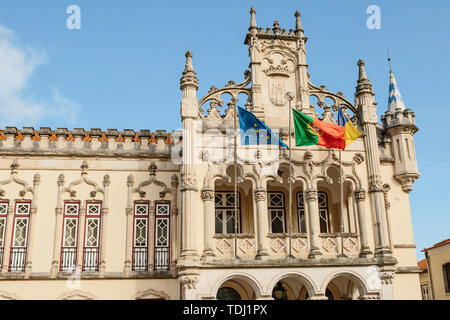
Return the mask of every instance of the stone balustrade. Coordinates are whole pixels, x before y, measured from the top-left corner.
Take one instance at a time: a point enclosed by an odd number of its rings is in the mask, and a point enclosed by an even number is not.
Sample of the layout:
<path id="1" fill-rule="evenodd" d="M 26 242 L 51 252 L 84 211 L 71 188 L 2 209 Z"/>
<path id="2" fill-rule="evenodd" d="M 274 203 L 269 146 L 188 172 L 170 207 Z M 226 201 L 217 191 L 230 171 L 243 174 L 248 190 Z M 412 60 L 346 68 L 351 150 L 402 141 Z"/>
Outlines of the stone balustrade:
<path id="1" fill-rule="evenodd" d="M 60 128 L 53 130 L 47 127 L 41 127 L 39 130 L 32 127 L 25 127 L 20 130 L 15 127 L 7 127 L 3 130 L 0 130 L 0 150 L 5 154 L 11 153 L 18 154 L 24 153 L 63 154 L 70 154 L 95 155 L 99 156 L 104 155 L 136 156 L 155 155 L 165 156 L 170 155 L 172 147 L 181 141 L 181 131 L 166 132 L 165 130 L 157 130 L 153 132 L 146 130 L 135 131 L 131 129 L 125 129 L 122 131 L 115 129 L 107 129 L 105 132 L 98 128 L 87 130 L 80 128 L 76 128 L 70 131 L 66 128 Z"/>

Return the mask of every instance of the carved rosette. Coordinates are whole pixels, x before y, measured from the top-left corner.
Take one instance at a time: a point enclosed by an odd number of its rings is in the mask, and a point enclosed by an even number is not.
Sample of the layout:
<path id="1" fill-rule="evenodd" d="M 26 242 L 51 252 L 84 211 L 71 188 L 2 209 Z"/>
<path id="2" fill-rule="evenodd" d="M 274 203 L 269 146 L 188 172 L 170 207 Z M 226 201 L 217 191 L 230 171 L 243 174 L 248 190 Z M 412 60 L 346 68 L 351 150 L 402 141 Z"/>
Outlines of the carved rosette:
<path id="1" fill-rule="evenodd" d="M 213 201 L 214 199 L 214 190 L 210 189 L 203 189 L 201 192 L 201 196 L 202 200 L 206 202 L 207 201 Z"/>
<path id="2" fill-rule="evenodd" d="M 356 190 L 354 194 L 355 194 L 355 199 L 357 202 L 364 201 L 365 201 L 366 197 L 366 193 L 365 190 L 361 189 L 357 190 Z"/>
<path id="3" fill-rule="evenodd" d="M 255 199 L 257 202 L 261 201 L 265 201 L 267 197 L 267 193 L 266 190 L 262 189 L 259 189 L 255 190 Z"/>

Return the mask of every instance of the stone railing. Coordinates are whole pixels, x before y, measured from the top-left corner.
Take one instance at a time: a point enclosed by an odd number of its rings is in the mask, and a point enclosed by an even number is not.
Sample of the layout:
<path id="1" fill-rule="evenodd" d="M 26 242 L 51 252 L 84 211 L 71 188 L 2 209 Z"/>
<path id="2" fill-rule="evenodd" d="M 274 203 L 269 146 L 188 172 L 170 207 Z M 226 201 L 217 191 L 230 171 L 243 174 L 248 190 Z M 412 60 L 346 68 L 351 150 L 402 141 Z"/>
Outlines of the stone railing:
<path id="1" fill-rule="evenodd" d="M 331 233 L 329 234 L 320 234 L 321 242 L 322 246 L 321 250 L 324 257 L 329 256 L 334 257 L 341 254 L 343 245 L 343 253 L 348 256 L 359 256 L 360 247 L 359 238 L 358 234 L 350 233 L 344 233 L 342 239 L 340 233 Z"/>
<path id="2" fill-rule="evenodd" d="M 234 234 L 227 234 L 225 235 L 217 234 L 214 235 L 213 248 L 214 253 L 217 259 L 228 259 L 234 257 L 235 243 L 235 239 Z M 256 243 L 255 234 L 237 234 L 237 249 L 239 258 L 244 258 L 253 259 L 256 255 Z"/>
<path id="3" fill-rule="evenodd" d="M 46 154 L 71 154 L 96 155 L 100 156 L 105 155 L 136 156 L 155 155 L 166 156 L 170 155 L 172 146 L 180 142 L 181 136 L 179 131 L 174 131 L 170 134 L 164 130 L 159 130 L 152 132 L 149 130 L 140 130 L 138 133 L 130 129 L 126 129 L 122 131 L 115 129 L 109 129 L 105 131 L 98 129 L 85 130 L 80 128 L 76 128 L 70 131 L 65 128 L 60 128 L 53 130 L 47 127 L 41 127 L 38 131 L 31 127 L 25 127 L 19 131 L 16 127 L 6 127 L 4 130 L 0 130 L 0 150 L 5 154 L 11 153 L 18 154 L 22 153 L 26 154 L 30 152 Z"/>
<path id="4" fill-rule="evenodd" d="M 285 258 L 289 253 L 289 245 L 291 245 L 291 252 L 294 257 L 304 259 L 308 258 L 308 246 L 309 248 L 308 238 L 306 234 L 301 234 L 295 233 L 291 234 L 291 240 L 289 241 L 289 234 L 279 233 L 281 234 L 268 234 L 269 242 L 269 259 Z"/>

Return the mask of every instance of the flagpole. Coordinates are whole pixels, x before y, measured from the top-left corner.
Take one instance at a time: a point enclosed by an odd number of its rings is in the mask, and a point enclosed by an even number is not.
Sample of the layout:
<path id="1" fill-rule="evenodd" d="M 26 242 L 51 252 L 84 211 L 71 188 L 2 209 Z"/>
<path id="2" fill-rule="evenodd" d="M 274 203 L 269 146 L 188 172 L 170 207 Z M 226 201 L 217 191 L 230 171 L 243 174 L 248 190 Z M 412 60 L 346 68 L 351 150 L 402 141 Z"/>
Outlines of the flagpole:
<path id="1" fill-rule="evenodd" d="M 343 241 L 344 235 L 343 210 L 344 212 L 343 199 L 343 177 L 342 156 L 342 152 L 340 148 L 339 151 L 339 157 L 340 171 L 339 169 L 340 175 L 339 183 L 340 185 L 340 212 L 341 210 L 340 220 L 341 250 L 339 257 L 347 257 L 344 253 Z"/>
<path id="2" fill-rule="evenodd" d="M 237 250 L 237 238 L 238 226 L 237 219 L 238 221 L 237 202 L 237 131 L 236 133 L 237 127 L 237 101 L 234 101 L 234 259 L 238 259 Z M 225 218 L 226 220 L 226 216 L 225 214 Z"/>
<path id="3" fill-rule="evenodd" d="M 288 134 L 289 156 L 289 209 L 289 218 L 288 216 L 289 221 L 288 234 L 289 232 L 288 238 L 289 236 L 289 249 L 288 258 L 294 258 L 292 254 L 292 240 L 291 242 L 292 234 L 292 173 L 291 150 L 291 132 L 292 110 L 292 104 L 291 104 L 294 97 L 293 93 L 287 91 L 286 96 L 286 97 L 289 101 L 289 130 Z"/>

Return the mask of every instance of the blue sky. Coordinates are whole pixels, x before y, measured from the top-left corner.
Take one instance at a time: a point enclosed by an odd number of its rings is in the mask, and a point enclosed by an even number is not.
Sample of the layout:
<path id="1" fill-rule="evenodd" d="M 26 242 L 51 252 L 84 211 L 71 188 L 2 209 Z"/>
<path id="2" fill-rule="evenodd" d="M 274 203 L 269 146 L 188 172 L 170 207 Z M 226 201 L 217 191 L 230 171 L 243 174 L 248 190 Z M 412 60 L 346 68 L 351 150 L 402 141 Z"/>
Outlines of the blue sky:
<path id="1" fill-rule="evenodd" d="M 416 182 L 410 195 L 416 243 L 419 250 L 449 237 L 450 219 L 446 193 L 449 179 L 449 148 L 445 146 L 449 117 L 448 96 L 450 65 L 449 60 L 450 2 L 443 0 L 429 2 L 414 0 L 405 1 L 355 0 L 281 1 L 275 5 L 273 1 L 174 1 L 50 0 L 30 1 L 20 0 L 10 1 L 0 0 L 0 126 L 28 126 L 99 128 L 172 130 L 180 127 L 179 108 L 179 78 L 184 66 L 184 54 L 188 48 L 194 53 L 194 66 L 200 81 L 199 98 L 213 85 L 220 87 L 230 80 L 240 81 L 249 62 L 247 48 L 243 43 L 249 23 L 249 7 L 255 5 L 257 26 L 271 27 L 275 18 L 283 28 L 295 28 L 294 12 L 297 8 L 301 12 L 303 26 L 308 37 L 308 61 L 312 83 L 325 85 L 332 91 L 341 90 L 352 102 L 357 76 L 356 60 L 363 58 L 376 95 L 380 114 L 385 111 L 388 97 L 388 68 L 386 60 L 386 46 L 390 48 L 393 68 L 406 105 L 414 111 L 420 131 L 415 135 L 417 157 L 422 177 Z M 66 7 L 74 4 L 81 8 L 81 30 L 67 30 L 66 25 Z M 381 30 L 370 30 L 366 27 L 367 7 L 373 3 L 381 7 Z"/>

